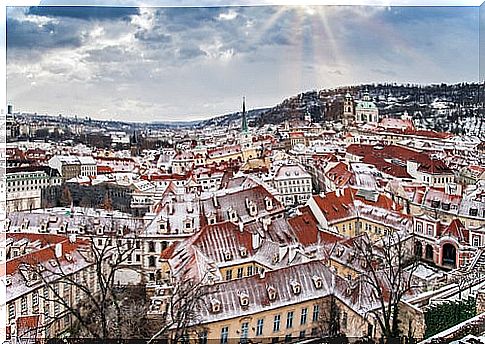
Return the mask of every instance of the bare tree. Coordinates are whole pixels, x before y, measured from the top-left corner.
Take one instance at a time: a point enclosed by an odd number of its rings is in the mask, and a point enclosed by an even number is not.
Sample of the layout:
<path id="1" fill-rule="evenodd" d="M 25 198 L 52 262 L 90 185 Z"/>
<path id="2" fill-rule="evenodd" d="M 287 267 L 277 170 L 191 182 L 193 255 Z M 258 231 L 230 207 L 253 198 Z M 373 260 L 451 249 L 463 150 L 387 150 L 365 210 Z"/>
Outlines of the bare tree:
<path id="1" fill-rule="evenodd" d="M 121 245 L 108 245 L 106 240 L 103 245 L 96 245 L 93 238 L 84 241 L 84 245 L 78 251 L 88 263 L 85 268 L 89 276 L 85 278 L 72 269 L 72 264 L 65 264 L 65 259 L 54 252 L 52 261 L 48 264 L 44 262 L 29 262 L 22 265 L 22 269 L 31 276 L 30 278 L 40 282 L 50 292 L 39 295 L 44 301 L 59 306 L 63 311 L 44 325 L 49 327 L 67 315 L 73 317 L 79 337 L 88 337 L 102 340 L 112 337 L 120 337 L 128 334 L 123 332 L 123 327 L 129 317 L 141 317 L 137 309 L 134 313 L 128 312 L 124 304 L 126 297 L 122 289 L 116 286 L 116 275 L 123 269 L 128 268 L 127 262 L 133 250 L 133 246 Z M 66 290 L 70 291 L 76 300 L 71 300 Z M 56 250 L 55 245 L 51 245 L 49 249 Z M 63 291 L 60 290 L 59 285 L 63 286 Z"/>
<path id="2" fill-rule="evenodd" d="M 70 206 L 72 202 L 73 199 L 72 198 L 71 192 L 68 186 L 65 184 L 62 190 L 59 201 L 61 205 L 66 206 Z"/>
<path id="3" fill-rule="evenodd" d="M 204 307 L 208 307 L 207 302 L 208 296 L 217 290 L 217 286 L 211 286 L 204 283 L 205 279 L 203 277 L 199 282 L 189 278 L 185 274 L 175 280 L 171 288 L 170 295 L 163 304 L 161 315 L 161 321 L 163 325 L 150 339 L 147 344 L 149 344 L 160 338 L 170 340 L 173 344 L 182 341 L 188 341 L 191 335 L 200 335 L 205 332 L 205 328 L 200 325 L 201 320 L 200 313 Z"/>
<path id="4" fill-rule="evenodd" d="M 341 312 L 339 307 L 335 296 L 332 294 L 327 298 L 323 299 L 317 304 L 319 308 L 318 318 L 314 320 L 316 320 L 316 328 L 317 333 L 314 333 L 314 335 L 322 338 L 325 337 L 333 339 L 342 338 L 342 343 L 345 336 L 341 331 L 340 316 Z"/>
<path id="5" fill-rule="evenodd" d="M 353 241 L 354 247 L 365 265 L 367 272 L 366 274 L 361 274 L 361 278 L 365 284 L 369 286 L 377 300 L 378 307 L 370 311 L 376 319 L 381 331 L 383 337 L 388 341 L 399 338 L 400 334 L 399 323 L 399 305 L 404 295 L 411 291 L 412 287 L 412 273 L 416 270 L 418 261 L 409 251 L 406 247 L 406 239 L 400 233 L 396 232 L 392 234 L 384 237 L 375 243 L 372 243 L 367 236 L 362 236 Z"/>

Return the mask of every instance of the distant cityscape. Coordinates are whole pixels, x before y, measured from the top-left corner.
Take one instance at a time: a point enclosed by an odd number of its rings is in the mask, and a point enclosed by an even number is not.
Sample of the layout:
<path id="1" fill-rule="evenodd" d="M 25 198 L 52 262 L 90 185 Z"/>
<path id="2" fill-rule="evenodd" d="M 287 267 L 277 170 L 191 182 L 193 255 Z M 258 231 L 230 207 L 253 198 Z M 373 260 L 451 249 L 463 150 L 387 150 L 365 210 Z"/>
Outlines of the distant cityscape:
<path id="1" fill-rule="evenodd" d="M 15 343 L 64 336 L 75 338 L 136 338 L 206 343 L 253 342 L 294 342 L 328 340 L 374 340 L 399 337 L 422 342 L 459 338 L 484 332 L 485 290 L 485 162 L 483 84 L 469 84 L 420 86 L 388 84 L 346 87 L 301 93 L 271 108 L 249 110 L 250 99 L 242 99 L 241 109 L 234 109 L 234 113 L 192 123 L 141 123 L 94 120 L 88 117 L 53 116 L 24 113 L 9 104 L 6 125 L 6 231 L 5 252 L 7 296 L 5 307 L 7 322 L 5 338 Z"/>

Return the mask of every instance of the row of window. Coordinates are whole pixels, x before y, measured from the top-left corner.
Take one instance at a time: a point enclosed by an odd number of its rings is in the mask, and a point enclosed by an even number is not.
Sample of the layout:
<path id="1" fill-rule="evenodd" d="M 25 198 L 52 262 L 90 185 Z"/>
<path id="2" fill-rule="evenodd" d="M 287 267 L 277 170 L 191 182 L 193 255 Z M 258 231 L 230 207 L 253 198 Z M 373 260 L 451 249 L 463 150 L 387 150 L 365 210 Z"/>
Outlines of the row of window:
<path id="1" fill-rule="evenodd" d="M 283 188 L 279 191 L 282 193 L 285 194 L 302 193 L 300 192 L 309 193 L 311 192 L 311 186 L 306 187 Z"/>
<path id="2" fill-rule="evenodd" d="M 287 186 L 305 184 L 311 184 L 311 179 L 295 179 L 297 180 L 283 181 L 277 182 L 275 183 L 279 186 Z"/>
<path id="3" fill-rule="evenodd" d="M 258 266 L 255 266 L 253 270 L 253 266 L 249 265 L 251 266 L 247 266 L 246 270 L 247 272 L 246 276 L 251 276 L 254 274 L 258 274 L 260 271 Z M 245 277 L 244 274 L 244 268 L 240 266 L 237 270 L 236 278 L 239 279 Z M 226 272 L 225 276 L 225 280 L 228 281 L 233 279 L 233 270 L 229 268 Z M 264 269 L 261 269 L 262 273 Z"/>
<path id="4" fill-rule="evenodd" d="M 53 316 L 56 317 L 61 313 L 61 304 L 52 300 L 57 295 L 61 297 L 65 300 L 69 300 L 71 292 L 71 285 L 65 283 L 63 286 L 62 294 L 60 293 L 59 284 L 57 283 L 52 285 L 53 290 L 52 293 L 49 287 L 44 287 L 41 289 L 33 291 L 30 297 L 31 299 L 30 308 L 27 295 L 22 296 L 20 300 L 20 315 L 25 316 L 29 314 L 39 314 L 39 310 L 40 300 L 43 299 L 44 308 L 44 312 L 47 317 L 50 316 L 50 305 L 53 305 Z M 11 302 L 8 306 L 8 316 L 9 322 L 16 319 L 16 306 L 15 302 Z M 91 274 L 90 279 L 91 285 L 94 285 L 94 274 Z M 77 302 L 78 300 L 79 302 L 81 293 L 75 293 Z"/>
<path id="5" fill-rule="evenodd" d="M 241 325 L 240 334 L 241 342 L 246 342 L 249 336 L 249 322 L 243 322 Z M 281 326 L 282 318 L 280 313 L 274 316 L 272 324 L 272 332 L 278 332 L 281 330 Z M 286 329 L 290 329 L 294 327 L 295 311 L 289 311 L 286 315 Z M 227 344 L 229 339 L 229 328 L 230 327 L 226 326 L 221 329 L 221 339 L 220 344 Z M 306 307 L 301 310 L 299 322 L 300 326 L 307 324 L 308 318 L 308 307 Z M 262 318 L 257 320 L 256 328 L 255 331 L 256 331 L 255 336 L 262 336 L 264 329 L 264 318 Z M 315 322 L 319 321 L 320 309 L 319 305 L 314 305 L 312 313 L 312 321 Z M 286 341 L 291 341 L 291 333 L 285 337 Z M 305 331 L 300 331 L 300 337 L 305 337 Z"/>

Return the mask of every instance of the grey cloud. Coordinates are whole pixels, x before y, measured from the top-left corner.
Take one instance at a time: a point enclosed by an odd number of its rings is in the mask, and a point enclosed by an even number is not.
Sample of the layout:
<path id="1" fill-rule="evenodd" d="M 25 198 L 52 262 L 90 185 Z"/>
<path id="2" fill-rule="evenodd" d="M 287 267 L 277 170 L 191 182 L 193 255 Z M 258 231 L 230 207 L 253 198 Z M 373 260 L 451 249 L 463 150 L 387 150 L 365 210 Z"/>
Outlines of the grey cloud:
<path id="1" fill-rule="evenodd" d="M 133 15 L 137 15 L 139 12 L 138 8 L 134 7 L 109 7 L 83 6 L 37 6 L 35 7 L 30 7 L 27 12 L 28 15 L 33 15 L 51 17 L 61 17 L 74 18 L 84 20 L 117 20 L 121 19 L 128 20 Z"/>
<path id="2" fill-rule="evenodd" d="M 181 48 L 178 53 L 179 58 L 183 59 L 184 60 L 196 58 L 202 56 L 206 56 L 207 54 L 199 48 L 197 47 L 184 47 L 186 48 Z"/>
<path id="3" fill-rule="evenodd" d="M 134 54 L 125 50 L 120 47 L 114 46 L 109 46 L 99 49 L 94 49 L 86 51 L 88 55 L 85 59 L 85 61 L 90 62 L 103 63 L 122 62 L 131 59 L 135 58 Z"/>
<path id="4" fill-rule="evenodd" d="M 27 21 L 21 21 L 14 18 L 7 18 L 7 49 L 12 48 L 40 49 L 55 48 L 68 48 L 77 47 L 82 44 L 83 38 L 80 32 L 79 27 L 62 21 L 58 24 L 48 23 L 43 25 L 39 25 L 33 22 Z"/>

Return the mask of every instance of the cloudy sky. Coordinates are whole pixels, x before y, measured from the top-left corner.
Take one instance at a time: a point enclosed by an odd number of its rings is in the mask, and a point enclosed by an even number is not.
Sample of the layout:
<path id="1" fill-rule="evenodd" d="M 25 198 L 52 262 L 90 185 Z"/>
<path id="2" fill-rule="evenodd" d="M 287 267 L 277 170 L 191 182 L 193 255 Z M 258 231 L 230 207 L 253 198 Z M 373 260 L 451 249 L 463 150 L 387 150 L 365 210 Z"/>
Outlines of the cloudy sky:
<path id="1" fill-rule="evenodd" d="M 270 6 L 238 7 L 199 8 L 77 7 L 7 7 L 7 99 L 17 110 L 42 113 L 74 115 L 135 121 L 188 120 L 204 118 L 239 110 L 242 96 L 246 95 L 249 108 L 272 106 L 286 97 L 308 90 L 371 82 L 429 83 L 478 81 L 479 53 L 479 7 L 369 7 L 347 6 Z"/>

